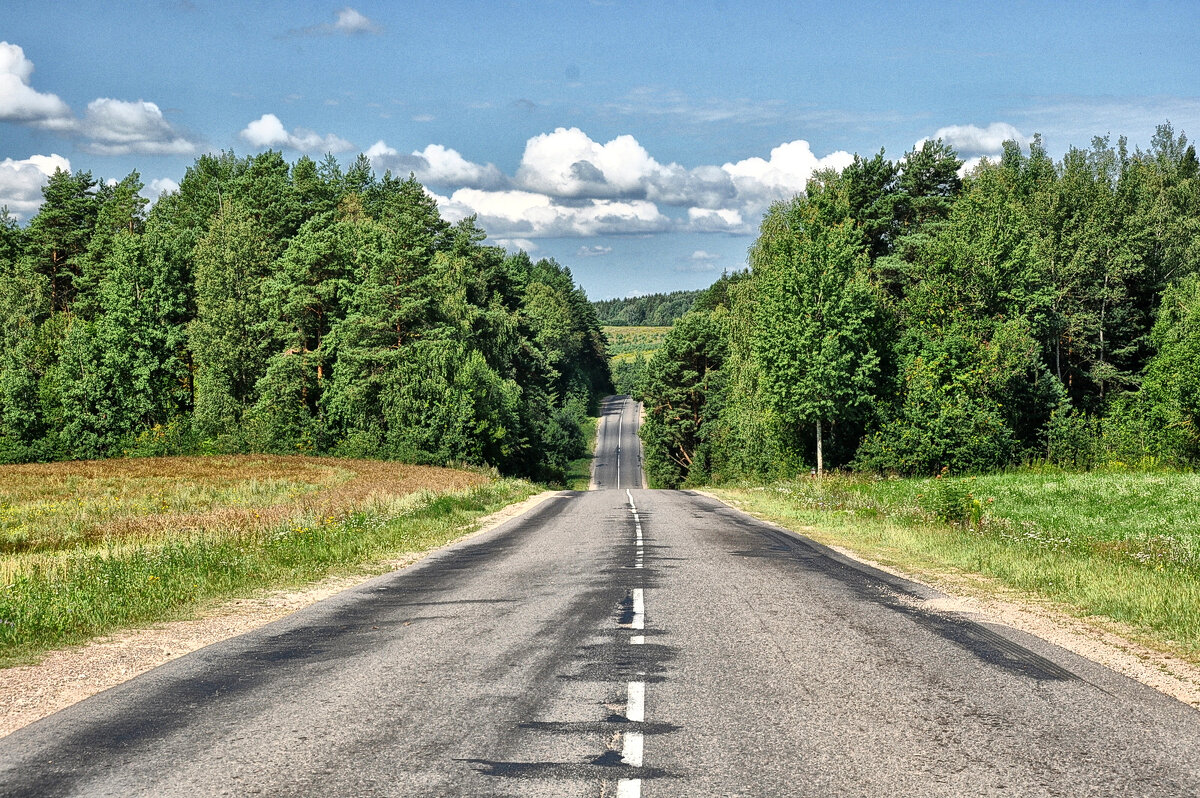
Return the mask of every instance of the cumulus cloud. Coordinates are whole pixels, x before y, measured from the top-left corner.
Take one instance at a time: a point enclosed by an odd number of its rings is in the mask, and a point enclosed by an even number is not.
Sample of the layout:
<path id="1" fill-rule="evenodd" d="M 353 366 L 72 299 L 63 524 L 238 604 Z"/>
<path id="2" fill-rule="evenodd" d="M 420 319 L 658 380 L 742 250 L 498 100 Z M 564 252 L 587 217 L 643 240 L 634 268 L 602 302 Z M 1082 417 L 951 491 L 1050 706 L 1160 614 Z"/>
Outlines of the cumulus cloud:
<path id="1" fill-rule="evenodd" d="M 767 158 L 754 157 L 718 165 L 703 165 L 692 168 L 657 161 L 632 135 L 621 135 L 607 142 L 596 142 L 579 128 L 559 128 L 529 139 L 515 174 L 510 180 L 492 164 L 482 165 L 469 161 L 455 150 L 436 144 L 405 155 L 380 140 L 366 152 L 376 169 L 415 173 L 423 183 L 453 189 L 449 197 L 434 196 L 445 213 L 455 219 L 475 213 L 485 228 L 509 237 L 578 236 L 624 233 L 636 234 L 660 232 L 670 229 L 741 235 L 753 233 L 753 226 L 770 203 L 802 193 L 813 174 L 820 169 L 844 169 L 854 158 L 842 150 L 818 158 L 804 139 L 787 142 L 773 149 Z M 659 211 L 660 205 L 681 208 L 683 213 L 669 216 Z"/>
<path id="2" fill-rule="evenodd" d="M 492 164 L 481 165 L 467 160 L 455 150 L 436 144 L 430 144 L 424 150 L 416 151 L 406 155 L 389 146 L 382 140 L 372 145 L 365 153 L 376 170 L 389 170 L 396 174 L 411 172 L 423 183 L 448 186 L 478 188 L 497 188 L 506 185 L 506 180 L 500 170 Z"/>
<path id="3" fill-rule="evenodd" d="M 252 146 L 258 148 L 286 148 L 306 153 L 343 152 L 353 149 L 353 144 L 331 133 L 322 136 L 311 130 L 303 128 L 295 128 L 289 133 L 276 115 L 269 113 L 250 123 L 239 135 Z"/>
<path id="4" fill-rule="evenodd" d="M 25 55 L 22 47 L 5 41 L 0 43 L 0 121 L 27 123 L 51 129 L 69 129 L 75 122 L 69 106 L 54 94 L 37 92 L 29 83 L 35 66 Z"/>
<path id="5" fill-rule="evenodd" d="M 194 143 L 174 130 L 155 103 L 143 101 L 125 101 L 108 98 L 99 98 L 89 103 L 79 130 L 90 140 L 85 146 L 89 151 L 103 155 L 122 155 L 132 153 L 168 155 L 184 155 L 193 153 L 197 148 Z"/>
<path id="6" fill-rule="evenodd" d="M 1011 124 L 1000 122 L 994 122 L 983 128 L 973 125 L 953 125 L 940 128 L 930 137 L 917 141 L 914 146 L 919 149 L 926 140 L 940 139 L 953 148 L 963 159 L 977 159 L 981 156 L 995 156 L 1002 153 L 1002 146 L 1005 141 L 1012 140 L 1026 147 L 1031 140 Z"/>
<path id="7" fill-rule="evenodd" d="M 688 227 L 691 231 L 696 232 L 739 234 L 748 234 L 753 232 L 751 225 L 746 222 L 740 211 L 733 209 L 718 209 L 688 208 Z"/>
<path id="8" fill-rule="evenodd" d="M 69 161 L 65 158 L 56 154 L 46 156 L 35 155 L 23 160 L 7 158 L 0 162 L 0 206 L 6 206 L 14 217 L 26 220 L 36 213 L 43 200 L 41 191 L 50 176 L 58 169 L 70 172 L 71 168 Z"/>
<path id="9" fill-rule="evenodd" d="M 456 191 L 447 199 L 442 197 L 439 203 L 445 217 L 452 222 L 473 214 L 478 216 L 482 227 L 503 237 L 565 237 L 664 232 L 672 227 L 671 220 L 660 212 L 655 204 L 644 200 L 625 201 L 592 199 L 569 205 L 559 204 L 545 194 L 516 190 L 492 191 L 464 188 Z"/>
<path id="10" fill-rule="evenodd" d="M 90 152 L 103 155 L 121 155 L 133 153 L 184 155 L 195 152 L 197 145 L 173 128 L 155 103 L 143 101 L 125 101 L 100 97 L 90 103 L 82 120 L 76 118 L 68 105 L 55 95 L 36 91 L 28 84 L 34 68 L 18 45 L 0 41 L 0 121 L 18 122 L 57 131 L 83 139 L 83 146 Z"/>
<path id="11" fill-rule="evenodd" d="M 768 159 L 754 157 L 733 163 L 725 163 L 722 168 L 732 179 L 739 198 L 744 206 L 759 212 L 775 201 L 787 199 L 803 192 L 811 176 L 819 170 L 828 169 L 843 170 L 853 162 L 853 155 L 844 151 L 837 151 L 819 159 L 814 153 L 806 140 L 796 140 L 778 146 L 772 150 Z"/>
<path id="12" fill-rule="evenodd" d="M 290 35 L 303 36 L 355 35 L 378 34 L 382 32 L 382 26 L 351 7 L 345 7 L 336 12 L 334 21 L 310 26 L 289 31 Z"/>

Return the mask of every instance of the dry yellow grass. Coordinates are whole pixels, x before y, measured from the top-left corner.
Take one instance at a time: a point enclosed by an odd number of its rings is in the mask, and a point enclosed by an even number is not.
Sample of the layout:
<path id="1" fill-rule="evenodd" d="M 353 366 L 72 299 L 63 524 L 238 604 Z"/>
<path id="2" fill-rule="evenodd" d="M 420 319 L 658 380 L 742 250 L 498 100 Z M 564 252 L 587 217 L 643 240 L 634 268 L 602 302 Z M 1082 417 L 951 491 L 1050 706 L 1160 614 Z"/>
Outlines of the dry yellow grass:
<path id="1" fill-rule="evenodd" d="M 350 511 L 391 502 L 417 492 L 454 492 L 489 481 L 484 474 L 387 462 L 292 456 L 243 455 L 214 457 L 174 457 L 0 466 L 0 553 L 11 555 L 137 542 L 148 542 L 179 534 L 233 536 L 276 527 L 292 518 L 339 517 Z"/>

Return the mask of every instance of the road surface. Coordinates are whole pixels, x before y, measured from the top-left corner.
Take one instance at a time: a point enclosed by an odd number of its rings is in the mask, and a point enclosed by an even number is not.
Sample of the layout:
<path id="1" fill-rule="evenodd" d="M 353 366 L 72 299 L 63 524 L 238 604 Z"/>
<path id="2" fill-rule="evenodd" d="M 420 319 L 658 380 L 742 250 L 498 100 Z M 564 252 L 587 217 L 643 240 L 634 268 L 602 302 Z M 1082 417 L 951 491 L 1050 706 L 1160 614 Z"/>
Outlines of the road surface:
<path id="1" fill-rule="evenodd" d="M 618 397 L 607 404 L 597 456 L 597 483 L 610 489 L 561 493 L 519 519 L 246 635 L 193 653 L 0 739 L 0 796 L 718 796 L 989 795 L 1038 796 L 1176 796 L 1200 794 L 1200 712 L 1033 637 L 925 608 L 928 590 L 861 566 L 801 537 L 762 524 L 695 493 L 639 490 L 641 476 L 624 470 L 640 456 L 631 432 L 632 402 Z M 619 439 L 622 461 L 619 489 L 614 460 Z"/>

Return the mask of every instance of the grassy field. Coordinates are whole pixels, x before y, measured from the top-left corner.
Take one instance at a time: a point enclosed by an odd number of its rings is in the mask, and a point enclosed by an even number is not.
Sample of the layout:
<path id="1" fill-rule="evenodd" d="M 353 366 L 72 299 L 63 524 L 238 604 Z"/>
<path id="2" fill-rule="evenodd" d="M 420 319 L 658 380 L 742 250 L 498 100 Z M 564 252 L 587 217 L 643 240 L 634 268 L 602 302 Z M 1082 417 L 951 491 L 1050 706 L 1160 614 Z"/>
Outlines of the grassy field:
<path id="1" fill-rule="evenodd" d="M 609 342 L 608 351 L 610 359 L 614 361 L 631 360 L 641 354 L 648 358 L 661 346 L 671 327 L 621 327 L 610 326 L 602 328 Z"/>
<path id="2" fill-rule="evenodd" d="M 949 575 L 982 591 L 990 588 L 968 578 L 976 573 L 991 578 L 990 584 L 1054 601 L 1077 615 L 1115 620 L 1145 641 L 1200 663 L 1200 482 L 1200 474 L 1116 471 L 1079 473 L 1025 471 L 961 479 L 890 480 L 836 475 L 777 483 L 769 486 L 720 489 L 716 494 L 822 542 L 847 547 L 863 556 L 925 576 Z"/>
<path id="3" fill-rule="evenodd" d="M 0 467 L 0 665 L 23 661 L 49 647 L 78 642 L 113 629 L 186 615 L 201 604 L 270 587 L 299 584 L 333 573 L 361 569 L 373 562 L 431 548 L 468 532 L 477 518 L 536 492 L 536 486 L 483 473 L 381 462 L 303 457 L 240 456 L 155 458 Z"/>

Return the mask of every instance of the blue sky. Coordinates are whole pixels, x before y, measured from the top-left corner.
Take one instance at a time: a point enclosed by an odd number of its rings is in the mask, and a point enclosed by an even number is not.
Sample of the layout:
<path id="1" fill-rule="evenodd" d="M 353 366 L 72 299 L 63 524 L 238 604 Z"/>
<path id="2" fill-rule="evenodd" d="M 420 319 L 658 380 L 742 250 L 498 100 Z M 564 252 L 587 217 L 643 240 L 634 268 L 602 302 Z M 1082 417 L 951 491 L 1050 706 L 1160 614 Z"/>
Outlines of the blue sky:
<path id="1" fill-rule="evenodd" d="M 1200 2 L 979 3 L 971 2 L 843 3 L 553 1 L 499 2 L 136 2 L 88 0 L 49 3 L 6 0 L 0 38 L 0 202 L 24 220 L 35 211 L 45 177 L 56 165 L 117 179 L 137 168 L 151 193 L 171 189 L 199 153 L 231 149 L 240 154 L 280 148 L 289 160 L 332 151 L 345 163 L 365 151 L 379 170 L 416 171 L 450 219 L 476 212 L 492 240 L 567 264 L 593 298 L 706 286 L 724 269 L 741 268 L 766 204 L 800 190 L 814 167 L 844 165 L 851 153 L 901 155 L 924 137 L 943 136 L 969 158 L 994 154 L 1006 136 L 1024 141 L 1039 131 L 1054 156 L 1099 134 L 1127 135 L 1132 145 L 1147 145 L 1156 124 L 1168 120 L 1195 139 L 1200 130 Z"/>

